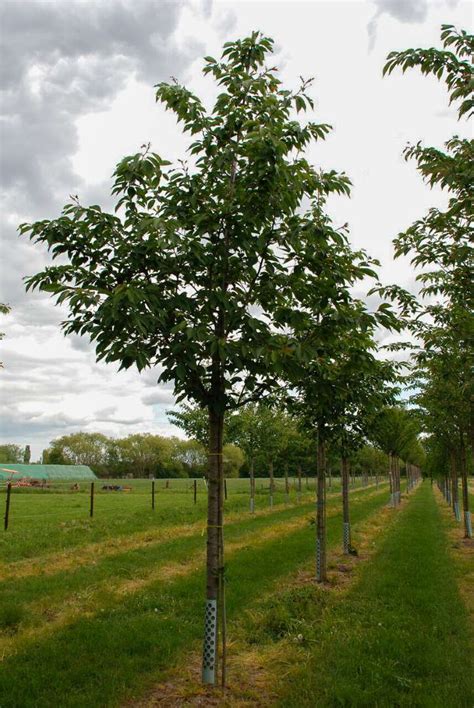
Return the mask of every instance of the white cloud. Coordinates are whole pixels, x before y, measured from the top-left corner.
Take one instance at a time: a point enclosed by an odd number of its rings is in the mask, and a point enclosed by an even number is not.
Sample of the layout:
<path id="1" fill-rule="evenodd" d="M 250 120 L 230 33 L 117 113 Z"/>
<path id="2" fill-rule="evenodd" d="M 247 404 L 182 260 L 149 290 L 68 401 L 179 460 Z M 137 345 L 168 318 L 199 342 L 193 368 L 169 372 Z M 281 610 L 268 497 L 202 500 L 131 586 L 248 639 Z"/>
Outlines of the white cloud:
<path id="1" fill-rule="evenodd" d="M 427 20 L 429 9 L 429 4 L 428 0 L 374 0 L 375 13 L 367 25 L 367 29 L 369 38 L 369 51 L 373 50 L 377 37 L 378 27 L 380 18 L 385 15 L 397 20 L 402 23 L 411 24 L 421 24 Z M 451 9 L 457 5 L 458 0 L 437 0 L 439 2 L 431 4 L 441 6 L 445 4 Z"/>

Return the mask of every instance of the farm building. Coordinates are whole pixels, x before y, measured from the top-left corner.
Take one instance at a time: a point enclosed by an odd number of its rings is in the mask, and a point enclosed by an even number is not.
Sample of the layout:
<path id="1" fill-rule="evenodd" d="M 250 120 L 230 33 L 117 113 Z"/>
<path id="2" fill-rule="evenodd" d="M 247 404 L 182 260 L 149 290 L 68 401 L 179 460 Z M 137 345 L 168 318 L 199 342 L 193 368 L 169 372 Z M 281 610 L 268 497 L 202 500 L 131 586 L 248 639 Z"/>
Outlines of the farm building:
<path id="1" fill-rule="evenodd" d="M 0 480 L 11 480 L 13 481 L 21 479 L 50 480 L 95 480 L 96 476 L 90 468 L 85 465 L 25 464 L 20 464 L 0 463 Z"/>

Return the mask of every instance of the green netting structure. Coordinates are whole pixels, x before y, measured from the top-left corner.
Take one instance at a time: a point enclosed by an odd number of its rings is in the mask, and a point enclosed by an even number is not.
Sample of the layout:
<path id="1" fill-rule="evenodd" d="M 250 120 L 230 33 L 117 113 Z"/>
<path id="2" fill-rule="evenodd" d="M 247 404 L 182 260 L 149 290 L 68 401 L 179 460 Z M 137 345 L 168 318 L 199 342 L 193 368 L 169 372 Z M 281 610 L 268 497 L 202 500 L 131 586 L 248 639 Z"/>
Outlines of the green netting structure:
<path id="1" fill-rule="evenodd" d="M 39 464 L 20 464 L 0 463 L 0 480 L 8 480 L 15 481 L 23 478 L 45 480 L 94 480 L 98 478 L 89 467 L 85 465 L 61 465 L 49 464 L 45 465 Z"/>

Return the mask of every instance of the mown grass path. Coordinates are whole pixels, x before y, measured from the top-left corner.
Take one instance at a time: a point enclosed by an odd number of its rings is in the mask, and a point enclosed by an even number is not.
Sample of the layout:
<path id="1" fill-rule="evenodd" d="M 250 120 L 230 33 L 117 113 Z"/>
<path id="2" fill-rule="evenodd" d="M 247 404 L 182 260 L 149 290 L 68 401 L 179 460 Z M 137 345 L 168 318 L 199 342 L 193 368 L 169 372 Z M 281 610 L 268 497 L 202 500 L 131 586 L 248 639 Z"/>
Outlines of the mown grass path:
<path id="1" fill-rule="evenodd" d="M 80 593 L 79 599 L 92 592 L 94 602 L 85 616 L 77 616 L 66 626 L 59 624 L 50 635 L 43 636 L 32 631 L 25 639 L 19 637 L 16 646 L 10 644 L 0 668 L 0 706 L 30 706 L 117 706 L 129 696 L 139 694 L 166 673 L 200 638 L 202 627 L 204 571 L 201 554 L 205 539 L 198 533 L 188 538 L 180 538 L 100 560 L 92 567 L 80 567 L 74 572 L 11 580 L 3 586 L 11 603 L 17 598 L 26 608 L 34 597 L 48 598 L 55 606 L 62 597 L 69 603 Z M 314 528 L 308 521 L 313 509 L 306 505 L 243 521 L 226 529 L 226 539 L 232 551 L 228 555 L 228 612 L 230 621 L 314 554 Z M 385 487 L 376 492 L 370 489 L 353 496 L 353 522 L 366 518 L 387 501 L 387 491 Z M 334 499 L 328 520 L 329 544 L 341 543 L 341 520 Z M 146 575 L 150 568 L 165 567 L 165 562 L 173 562 L 175 573 Z M 123 593 L 116 593 L 116 581 L 125 579 L 130 582 Z M 135 584 L 136 577 L 146 582 Z"/>
<path id="2" fill-rule="evenodd" d="M 449 542 L 440 512 L 429 485 L 426 481 L 414 495 L 373 560 L 362 569 L 360 580 L 349 592 L 343 602 L 333 605 L 313 630 L 316 641 L 308 659 L 291 678 L 291 682 L 283 689 L 281 705 L 287 708 L 307 706 L 411 706 L 471 708 L 474 704 L 474 669 L 472 657 L 472 637 L 467 611 L 461 599 L 456 582 L 456 570 L 449 551 Z"/>

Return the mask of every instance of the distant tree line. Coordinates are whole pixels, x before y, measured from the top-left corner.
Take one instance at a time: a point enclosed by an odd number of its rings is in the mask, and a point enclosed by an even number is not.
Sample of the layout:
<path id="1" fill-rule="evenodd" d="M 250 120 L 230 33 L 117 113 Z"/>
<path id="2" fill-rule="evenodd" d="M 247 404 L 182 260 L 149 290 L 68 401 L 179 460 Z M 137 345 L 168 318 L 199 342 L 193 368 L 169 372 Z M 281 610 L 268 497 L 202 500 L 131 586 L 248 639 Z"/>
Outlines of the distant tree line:
<path id="1" fill-rule="evenodd" d="M 205 450 L 201 444 L 194 440 L 183 440 L 176 437 L 167 437 L 149 433 L 133 434 L 123 438 L 111 438 L 99 433 L 80 432 L 63 436 L 52 441 L 49 447 L 43 453 L 43 464 L 86 464 L 100 477 L 120 477 L 128 475 L 138 478 L 153 476 L 157 478 L 190 477 L 202 476 L 206 474 L 207 459 Z M 244 459 L 242 453 L 235 445 L 227 445 L 225 451 L 226 476 L 233 477 L 237 476 Z"/>
<path id="2" fill-rule="evenodd" d="M 130 475 L 139 478 L 154 476 L 160 478 L 207 476 L 207 459 L 208 431 L 205 410 L 183 404 L 178 410 L 168 412 L 169 421 L 184 431 L 188 439 L 144 433 L 132 434 L 122 438 L 113 438 L 97 432 L 79 432 L 62 436 L 52 441 L 42 455 L 43 464 L 86 464 L 100 477 L 119 477 Z M 277 405 L 249 404 L 226 418 L 223 461 L 226 477 L 250 477 L 252 469 L 256 477 L 295 475 L 314 477 L 316 473 L 316 446 L 313 437 L 305 431 L 304 422 Z M 420 465 L 424 454 L 415 431 L 408 426 L 409 437 L 404 449 L 402 443 L 407 436 L 407 418 L 413 423 L 410 415 L 401 409 L 387 409 L 375 429 L 371 440 L 367 439 L 351 452 L 349 459 L 352 475 L 384 475 L 389 469 L 389 454 L 397 454 L 403 459 Z M 24 463 L 30 461 L 30 445 L 0 444 L 0 463 Z M 329 474 L 339 477 L 341 452 L 339 445 L 328 445 L 327 460 Z"/>

